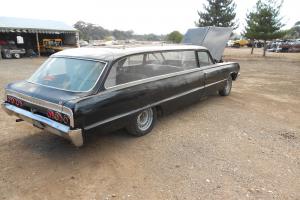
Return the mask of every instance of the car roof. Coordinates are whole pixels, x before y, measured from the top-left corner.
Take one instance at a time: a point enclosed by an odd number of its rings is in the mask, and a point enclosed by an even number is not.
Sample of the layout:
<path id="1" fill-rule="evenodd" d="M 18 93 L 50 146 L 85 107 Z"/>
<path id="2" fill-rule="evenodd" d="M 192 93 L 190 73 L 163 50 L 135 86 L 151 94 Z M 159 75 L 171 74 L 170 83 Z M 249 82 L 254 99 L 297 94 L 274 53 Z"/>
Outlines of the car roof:
<path id="1" fill-rule="evenodd" d="M 161 51 L 176 50 L 208 50 L 204 47 L 195 45 L 165 45 L 161 46 L 155 45 L 157 46 L 154 45 L 150 46 L 127 47 L 121 46 L 123 47 L 98 47 L 92 48 L 90 47 L 76 48 L 64 50 L 54 54 L 50 57 L 76 57 L 80 58 L 93 59 L 110 61 L 115 60 L 121 57 L 133 54 Z"/>

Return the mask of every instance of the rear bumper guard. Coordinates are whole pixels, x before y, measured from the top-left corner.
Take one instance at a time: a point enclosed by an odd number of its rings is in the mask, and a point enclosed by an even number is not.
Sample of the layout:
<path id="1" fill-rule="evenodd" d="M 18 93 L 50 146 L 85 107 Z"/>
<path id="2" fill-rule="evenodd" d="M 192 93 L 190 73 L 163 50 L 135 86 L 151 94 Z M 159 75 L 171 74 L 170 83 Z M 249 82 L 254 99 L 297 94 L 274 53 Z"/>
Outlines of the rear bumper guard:
<path id="1" fill-rule="evenodd" d="M 52 133 L 63 137 L 68 139 L 77 147 L 79 147 L 83 145 L 83 140 L 82 129 L 79 129 L 71 130 L 69 126 L 64 125 L 45 117 L 25 110 L 10 104 L 6 103 L 2 103 L 1 105 L 3 109 L 7 114 L 11 116 L 13 115 L 31 124 L 36 127 L 47 131 Z"/>

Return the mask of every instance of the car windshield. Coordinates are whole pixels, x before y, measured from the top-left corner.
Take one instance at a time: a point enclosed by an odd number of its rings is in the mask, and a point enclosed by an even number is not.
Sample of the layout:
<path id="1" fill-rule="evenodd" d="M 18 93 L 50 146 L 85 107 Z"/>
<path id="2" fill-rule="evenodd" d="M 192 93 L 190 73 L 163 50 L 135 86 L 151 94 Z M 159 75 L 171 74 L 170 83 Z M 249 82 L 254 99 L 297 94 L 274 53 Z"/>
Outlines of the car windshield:
<path id="1" fill-rule="evenodd" d="M 27 80 L 30 82 L 47 86 L 70 91 L 81 92 L 85 92 L 91 90 L 95 85 L 104 68 L 105 64 L 104 62 L 95 61 L 78 59 L 68 58 L 50 58 Z"/>

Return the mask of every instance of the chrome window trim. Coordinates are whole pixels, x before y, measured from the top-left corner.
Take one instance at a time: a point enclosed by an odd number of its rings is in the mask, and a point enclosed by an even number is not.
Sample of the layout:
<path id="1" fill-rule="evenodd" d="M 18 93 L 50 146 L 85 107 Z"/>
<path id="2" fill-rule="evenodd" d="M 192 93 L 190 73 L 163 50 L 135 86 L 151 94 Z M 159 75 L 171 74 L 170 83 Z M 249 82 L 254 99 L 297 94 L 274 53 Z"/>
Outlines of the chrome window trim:
<path id="1" fill-rule="evenodd" d="M 121 89 L 128 87 L 131 87 L 136 85 L 150 82 L 155 81 L 162 79 L 164 79 L 181 75 L 186 74 L 188 74 L 194 72 L 201 71 L 203 70 L 198 67 L 196 68 L 186 70 L 182 70 L 182 71 L 165 74 L 151 77 L 138 80 L 129 82 L 127 83 L 119 84 L 111 87 L 105 88 L 107 92 L 108 91 L 113 91 Z"/>
<path id="2" fill-rule="evenodd" d="M 137 109 L 121 114 L 109 118 L 84 127 L 84 130 L 88 130 L 104 124 L 121 118 L 138 112 L 143 110 L 160 104 L 186 95 L 192 93 L 206 88 L 213 85 L 226 81 L 228 79 L 222 79 L 222 80 L 206 85 L 195 88 L 185 92 L 180 93 L 164 99 L 148 105 L 141 108 Z"/>
<path id="3" fill-rule="evenodd" d="M 69 90 L 55 87 L 33 82 L 28 79 L 26 81 L 30 83 L 46 87 L 55 89 L 63 91 L 73 92 L 78 93 L 86 93 L 90 92 L 95 88 L 99 81 L 102 76 L 103 73 L 108 64 L 108 62 L 106 61 L 91 59 L 78 58 L 74 57 L 68 57 L 59 56 L 55 57 L 49 57 L 52 58 L 65 58 L 72 59 L 83 60 L 90 61 L 99 62 L 104 64 L 103 68 L 94 84 L 91 88 L 92 89 L 86 90 L 88 91 L 83 91 Z"/>
<path id="4" fill-rule="evenodd" d="M 60 55 L 53 55 L 48 58 L 67 58 L 81 60 L 85 60 L 99 62 L 103 62 L 107 63 L 107 61 L 102 59 L 98 59 L 85 57 L 75 56 L 68 56 L 62 55 L 64 56 Z"/>
<path id="5" fill-rule="evenodd" d="M 70 126 L 73 127 L 74 127 L 74 122 L 73 111 L 69 108 L 62 105 L 57 104 L 40 99 L 23 94 L 12 90 L 6 89 L 5 92 L 6 99 L 7 97 L 7 95 L 15 97 L 20 99 L 25 102 L 35 105 L 39 106 L 56 111 L 68 115 L 70 119 Z"/>

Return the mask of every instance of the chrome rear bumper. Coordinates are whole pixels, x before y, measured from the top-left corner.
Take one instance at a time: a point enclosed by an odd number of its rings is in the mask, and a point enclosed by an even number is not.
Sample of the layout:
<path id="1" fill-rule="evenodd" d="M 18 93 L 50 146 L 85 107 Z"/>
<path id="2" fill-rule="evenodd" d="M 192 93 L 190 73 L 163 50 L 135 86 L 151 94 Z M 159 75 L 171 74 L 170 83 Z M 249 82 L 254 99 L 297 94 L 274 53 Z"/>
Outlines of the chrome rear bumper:
<path id="1" fill-rule="evenodd" d="M 1 105 L 3 109 L 7 114 L 12 116 L 12 115 L 16 116 L 21 119 L 32 124 L 34 126 L 52 133 L 66 138 L 70 140 L 75 146 L 79 147 L 83 145 L 83 139 L 82 130 L 80 129 L 71 130 L 69 126 L 64 125 L 45 117 L 25 110 L 10 104 L 6 103 L 2 103 Z"/>

